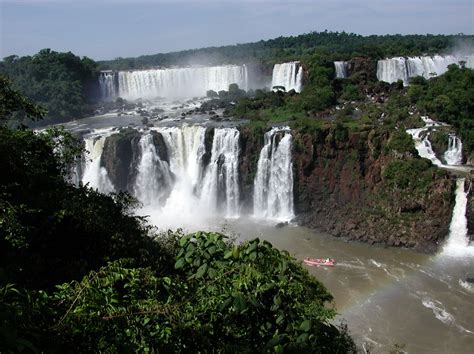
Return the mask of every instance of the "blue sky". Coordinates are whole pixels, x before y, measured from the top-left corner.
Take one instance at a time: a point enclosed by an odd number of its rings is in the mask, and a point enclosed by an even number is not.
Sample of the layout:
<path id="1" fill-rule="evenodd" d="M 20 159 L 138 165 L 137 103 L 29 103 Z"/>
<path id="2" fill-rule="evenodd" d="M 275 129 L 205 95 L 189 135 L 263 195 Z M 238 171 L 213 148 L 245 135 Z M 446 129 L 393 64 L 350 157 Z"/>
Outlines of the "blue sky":
<path id="1" fill-rule="evenodd" d="M 288 1 L 268 0 L 252 1 L 248 0 L 236 1 L 225 0 L 217 1 L 194 0 L 180 1 L 138 1 L 98 0 L 94 1 L 66 0 L 43 1 L 39 0 L 0 0 L 0 58 L 11 54 L 30 55 L 45 47 L 60 51 L 71 51 L 78 55 L 86 55 L 94 59 L 110 59 L 121 56 L 125 57 L 203 47 L 250 42 L 277 37 L 281 35 L 295 35 L 308 32 L 325 30 L 354 32 L 360 34 L 415 33 L 474 34 L 474 8 L 472 0 L 325 0 L 302 0 Z"/>

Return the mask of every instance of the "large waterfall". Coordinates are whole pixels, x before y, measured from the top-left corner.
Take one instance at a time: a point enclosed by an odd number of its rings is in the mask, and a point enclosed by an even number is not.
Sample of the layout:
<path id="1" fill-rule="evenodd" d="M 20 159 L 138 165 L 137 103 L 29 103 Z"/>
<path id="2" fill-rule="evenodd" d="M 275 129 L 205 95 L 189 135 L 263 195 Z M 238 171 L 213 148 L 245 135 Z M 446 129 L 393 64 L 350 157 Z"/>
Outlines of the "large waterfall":
<path id="1" fill-rule="evenodd" d="M 108 174 L 105 168 L 101 166 L 101 158 L 106 138 L 106 134 L 102 136 L 92 136 L 85 139 L 85 148 L 86 152 L 85 159 L 85 166 L 82 178 L 82 183 L 87 184 L 91 187 L 105 193 L 109 193 L 114 191 L 114 188 L 108 176 Z"/>
<path id="2" fill-rule="evenodd" d="M 240 216 L 239 162 L 240 144 L 240 132 L 235 128 L 216 128 L 208 132 L 204 126 L 194 125 L 154 128 L 150 131 L 142 132 L 136 146 L 135 161 L 130 163 L 130 175 L 134 177 L 128 188 L 143 205 L 142 212 L 151 216 L 156 224 L 170 226 L 181 224 L 185 226 L 196 225 L 208 218 L 219 217 L 235 218 Z M 99 136 L 95 133 L 85 139 L 86 149 L 92 158 L 86 160 L 82 181 L 103 192 L 113 192 L 115 189 L 101 160 L 104 144 L 109 134 Z M 213 133 L 212 141 L 206 142 L 207 133 Z"/>
<path id="3" fill-rule="evenodd" d="M 245 90 L 249 90 L 249 81 L 247 65 L 227 65 L 225 66 L 203 67 L 194 67 L 163 69 L 140 70 L 130 71 L 120 71 L 116 73 L 102 73 L 99 81 L 102 97 L 106 99 L 117 97 L 129 99 L 164 97 L 184 97 L 205 96 L 208 90 L 220 91 L 221 90 L 228 90 L 230 84 L 235 83 L 241 88 Z"/>
<path id="4" fill-rule="evenodd" d="M 157 206 L 162 205 L 170 193 L 173 181 L 173 177 L 167 161 L 162 161 L 159 155 L 151 133 L 146 133 L 140 138 L 139 145 L 140 153 L 141 157 L 137 169 L 137 174 L 134 189 L 134 193 L 137 199 L 147 206 Z"/>
<path id="5" fill-rule="evenodd" d="M 272 77 L 272 87 L 279 86 L 283 86 L 287 92 L 293 89 L 297 92 L 301 92 L 303 87 L 303 69 L 299 62 L 287 62 L 289 63 L 276 64 L 274 65 Z"/>
<path id="6" fill-rule="evenodd" d="M 474 55 L 462 56 L 444 55 L 446 56 L 436 55 L 434 56 L 408 57 L 397 57 L 378 61 L 377 66 L 377 78 L 381 81 L 392 83 L 402 79 L 404 85 L 408 85 L 411 78 L 418 76 L 422 76 L 428 79 L 434 76 L 438 76 L 445 73 L 448 69 L 447 67 L 452 64 L 458 64 L 464 60 L 466 67 L 474 68 L 473 61 Z"/>
<path id="7" fill-rule="evenodd" d="M 443 249 L 443 254 L 451 256 L 474 256 L 474 247 L 468 247 L 469 245 L 467 222 L 466 214 L 467 200 L 467 193 L 465 189 L 465 179 L 460 177 L 457 181 L 455 204 L 449 231 L 449 235 Z"/>
<path id="8" fill-rule="evenodd" d="M 240 148 L 239 141 L 240 134 L 238 130 L 234 128 L 223 128 L 215 130 L 213 142 L 211 160 L 205 175 L 201 196 L 201 200 L 204 208 L 214 213 L 218 212 L 215 208 L 220 207 L 225 211 L 224 215 L 227 217 L 239 217 L 239 191 L 238 168 L 238 160 Z"/>
<path id="9" fill-rule="evenodd" d="M 343 61 L 336 61 L 334 62 L 336 73 L 336 78 L 345 78 L 348 76 L 347 67 L 347 62 Z"/>
<path id="10" fill-rule="evenodd" d="M 291 151 L 292 145 L 292 137 L 288 127 L 281 128 L 273 128 L 265 134 L 264 141 L 264 147 L 262 148 L 258 162 L 258 168 L 254 183 L 254 216 L 258 218 L 265 218 L 285 221 L 289 221 L 294 217 L 293 202 L 293 175 Z"/>

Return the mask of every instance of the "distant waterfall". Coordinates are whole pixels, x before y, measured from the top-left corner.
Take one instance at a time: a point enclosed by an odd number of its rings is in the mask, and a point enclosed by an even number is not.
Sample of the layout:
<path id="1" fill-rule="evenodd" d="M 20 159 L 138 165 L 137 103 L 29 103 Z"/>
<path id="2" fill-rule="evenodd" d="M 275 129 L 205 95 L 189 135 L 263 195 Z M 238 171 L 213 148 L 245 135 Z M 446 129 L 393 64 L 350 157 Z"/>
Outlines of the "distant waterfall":
<path id="1" fill-rule="evenodd" d="M 396 82 L 399 80 L 403 81 L 404 85 L 408 85 L 408 73 L 406 63 L 406 59 L 402 57 L 395 58 L 387 59 L 383 60 L 379 60 L 377 64 L 377 76 L 378 80 L 383 81 L 390 83 Z"/>
<path id="2" fill-rule="evenodd" d="M 151 133 L 146 133 L 140 138 L 139 145 L 140 153 L 141 157 L 137 169 L 137 174 L 134 187 L 134 193 L 137 199 L 145 205 L 161 205 L 167 198 L 171 190 L 173 182 L 173 177 L 168 162 L 161 160 L 159 156 Z"/>
<path id="3" fill-rule="evenodd" d="M 201 200 L 204 207 L 215 212 L 219 208 L 223 208 L 226 217 L 235 217 L 239 216 L 239 199 L 238 160 L 240 148 L 239 141 L 240 134 L 238 130 L 234 128 L 223 128 L 215 130 L 212 149 L 211 161 L 208 167 L 203 183 L 203 187 L 201 193 Z"/>
<path id="4" fill-rule="evenodd" d="M 284 87 L 287 92 L 293 89 L 297 92 L 301 92 L 303 87 L 303 76 L 304 72 L 302 67 L 299 62 L 287 62 L 289 63 L 276 64 L 274 65 L 272 77 L 272 88 L 276 86 L 280 86 Z"/>
<path id="5" fill-rule="evenodd" d="M 444 154 L 444 161 L 445 159 L 447 165 L 458 165 L 462 164 L 462 143 L 460 138 L 453 134 L 449 134 L 448 148 L 447 150 Z"/>
<path id="6" fill-rule="evenodd" d="M 85 138 L 85 148 L 86 152 L 85 157 L 86 162 L 84 172 L 82 178 L 82 183 L 85 184 L 89 183 L 89 186 L 102 192 L 107 193 L 113 192 L 114 190 L 112 183 L 108 177 L 108 174 L 105 168 L 101 166 L 101 159 L 105 141 L 107 136 L 102 136 L 98 137 L 93 137 Z"/>
<path id="7" fill-rule="evenodd" d="M 174 98 L 181 97 L 205 96 L 208 90 L 213 90 L 217 92 L 223 90 L 228 90 L 230 84 L 236 83 L 242 89 L 249 90 L 249 73 L 246 65 L 224 65 L 226 66 L 203 67 L 191 67 L 181 68 L 120 71 L 114 74 L 103 72 L 99 78 L 100 85 L 103 99 L 110 99 L 118 96 L 123 98 L 130 99 L 164 97 L 170 97 Z"/>
<path id="8" fill-rule="evenodd" d="M 449 235 L 442 252 L 444 255 L 455 256 L 474 256 L 474 247 L 470 246 L 469 245 L 466 211 L 467 205 L 467 193 L 465 190 L 465 179 L 460 177 L 457 181 L 455 204 L 449 231 Z"/>
<path id="9" fill-rule="evenodd" d="M 343 61 L 336 61 L 334 62 L 336 73 L 336 78 L 345 78 L 348 76 L 347 69 L 347 62 Z"/>
<path id="10" fill-rule="evenodd" d="M 265 134 L 264 143 L 258 162 L 257 174 L 254 181 L 254 217 L 265 218 L 290 221 L 294 216 L 293 203 L 293 176 L 291 152 L 292 137 L 288 127 L 283 128 L 273 128 Z"/>
<path id="11" fill-rule="evenodd" d="M 397 57 L 378 61 L 377 66 L 377 78 L 381 81 L 392 83 L 402 79 L 404 85 L 408 85 L 411 78 L 418 76 L 422 76 L 427 79 L 444 74 L 448 69 L 447 67 L 452 64 L 460 64 L 458 63 L 464 60 L 466 67 L 473 68 L 474 60 L 474 55 L 462 56 L 444 55 L 446 56 L 436 55 L 434 56 L 408 57 Z"/>
<path id="12" fill-rule="evenodd" d="M 100 89 L 101 93 L 101 99 L 105 100 L 109 99 L 113 99 L 116 95 L 116 91 L 115 78 L 114 73 L 110 71 L 105 71 L 100 73 L 99 80 Z"/>

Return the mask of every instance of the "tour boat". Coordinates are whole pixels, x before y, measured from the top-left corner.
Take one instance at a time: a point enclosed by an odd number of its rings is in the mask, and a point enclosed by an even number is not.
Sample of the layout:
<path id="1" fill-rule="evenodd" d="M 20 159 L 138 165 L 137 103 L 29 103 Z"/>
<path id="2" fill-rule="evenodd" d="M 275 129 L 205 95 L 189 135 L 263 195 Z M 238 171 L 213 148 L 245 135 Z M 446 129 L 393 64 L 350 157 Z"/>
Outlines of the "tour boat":
<path id="1" fill-rule="evenodd" d="M 304 263 L 305 263 L 312 266 L 316 265 L 317 266 L 331 266 L 329 267 L 335 266 L 336 262 L 336 260 L 335 259 L 327 258 L 322 259 L 324 258 L 319 259 L 315 258 L 306 258 L 304 259 Z"/>

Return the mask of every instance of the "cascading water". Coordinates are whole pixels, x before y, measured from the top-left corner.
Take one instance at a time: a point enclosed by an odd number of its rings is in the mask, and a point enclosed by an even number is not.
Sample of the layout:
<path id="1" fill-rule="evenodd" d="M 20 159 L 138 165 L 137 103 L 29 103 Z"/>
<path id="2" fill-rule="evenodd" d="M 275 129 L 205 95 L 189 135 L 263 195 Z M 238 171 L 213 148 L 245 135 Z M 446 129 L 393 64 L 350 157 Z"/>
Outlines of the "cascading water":
<path id="1" fill-rule="evenodd" d="M 101 90 L 104 98 L 113 98 L 118 96 L 123 98 L 130 99 L 164 97 L 185 97 L 204 96 L 208 90 L 220 91 L 221 90 L 228 90 L 230 84 L 236 83 L 242 89 L 249 90 L 249 77 L 248 70 L 246 65 L 229 65 L 227 66 L 203 67 L 191 67 L 183 68 L 122 71 L 115 73 L 117 82 L 116 84 L 114 74 L 103 73 L 100 77 Z"/>
<path id="2" fill-rule="evenodd" d="M 410 129 L 406 132 L 411 135 L 414 141 L 416 150 L 417 150 L 420 157 L 428 159 L 436 166 L 443 166 L 443 164 L 436 156 L 432 148 L 431 142 L 429 140 L 429 132 L 423 137 L 420 136 L 429 129 L 425 127 L 424 128 Z"/>
<path id="3" fill-rule="evenodd" d="M 404 85 L 408 85 L 408 75 L 406 63 L 406 58 L 400 57 L 394 58 L 377 61 L 377 76 L 378 80 L 383 81 L 390 83 L 396 82 L 399 80 L 403 81 Z"/>
<path id="4" fill-rule="evenodd" d="M 336 61 L 334 62 L 336 73 L 336 78 L 345 78 L 348 76 L 347 71 L 347 62 L 343 61 Z"/>
<path id="5" fill-rule="evenodd" d="M 169 165 L 167 161 L 162 161 L 159 156 L 151 133 L 146 133 L 140 138 L 139 145 L 141 158 L 137 167 L 137 174 L 133 190 L 136 198 L 146 206 L 161 206 L 167 198 L 171 190 L 173 183 L 173 177 Z"/>
<path id="6" fill-rule="evenodd" d="M 462 164 L 462 143 L 460 138 L 453 134 L 449 134 L 448 148 L 447 150 L 444 154 L 444 161 L 445 159 L 447 165 L 458 165 Z"/>
<path id="7" fill-rule="evenodd" d="M 424 128 L 408 129 L 406 132 L 411 135 L 414 141 L 417 152 L 420 157 L 428 159 L 436 166 L 447 168 L 448 166 L 462 165 L 462 141 L 454 134 L 449 134 L 448 139 L 448 148 L 443 156 L 445 164 L 438 158 L 433 150 L 429 139 L 430 129 L 434 130 L 438 127 L 448 126 L 444 123 L 434 121 L 427 117 L 420 117 L 426 123 Z"/>
<path id="8" fill-rule="evenodd" d="M 217 208 L 224 208 L 226 217 L 239 217 L 239 199 L 238 161 L 240 148 L 239 141 L 240 134 L 238 130 L 234 128 L 222 128 L 215 130 L 214 135 L 211 159 L 210 163 L 206 172 L 201 193 L 201 203 L 203 207 L 213 212 L 217 212 Z"/>
<path id="9" fill-rule="evenodd" d="M 427 79 L 444 74 L 448 70 L 448 66 L 452 64 L 458 64 L 462 61 L 464 61 L 466 67 L 473 68 L 473 61 L 474 55 L 460 56 L 447 55 L 443 56 L 439 55 L 433 56 L 409 57 L 397 57 L 378 61 L 377 66 L 377 78 L 381 81 L 392 83 L 402 79 L 404 85 L 408 85 L 411 78 L 418 76 L 422 76 Z"/>
<path id="10" fill-rule="evenodd" d="M 293 89 L 297 92 L 301 92 L 303 87 L 303 69 L 299 62 L 287 62 L 289 63 L 276 64 L 274 65 L 272 77 L 272 88 L 276 86 L 280 86 L 284 87 L 287 92 Z"/>
<path id="11" fill-rule="evenodd" d="M 99 78 L 99 82 L 101 93 L 101 97 L 103 100 L 112 99 L 116 96 L 116 92 L 115 77 L 113 72 L 109 71 L 103 71 L 102 73 L 101 71 Z"/>
<path id="12" fill-rule="evenodd" d="M 467 193 L 465 189 L 465 178 L 458 178 L 456 185 L 456 195 L 452 218 L 450 226 L 448 238 L 444 246 L 442 254 L 450 256 L 474 256 L 474 247 L 470 246 L 469 245 L 466 211 L 467 205 Z"/>
<path id="13" fill-rule="evenodd" d="M 91 187 L 105 193 L 109 193 L 114 191 L 114 187 L 108 176 L 106 169 L 101 164 L 101 158 L 105 142 L 107 135 L 95 136 L 85 138 L 85 145 L 86 155 L 84 172 L 82 178 L 82 183 L 87 184 Z"/>
<path id="14" fill-rule="evenodd" d="M 258 162 L 257 174 L 254 181 L 254 216 L 258 218 L 265 218 L 284 221 L 289 221 L 294 217 L 293 204 L 293 177 L 291 153 L 292 141 L 291 132 L 287 126 L 282 128 L 273 128 L 265 134 L 264 143 Z"/>

